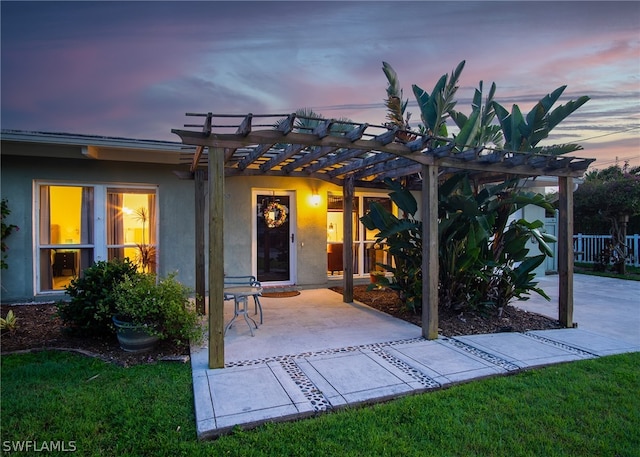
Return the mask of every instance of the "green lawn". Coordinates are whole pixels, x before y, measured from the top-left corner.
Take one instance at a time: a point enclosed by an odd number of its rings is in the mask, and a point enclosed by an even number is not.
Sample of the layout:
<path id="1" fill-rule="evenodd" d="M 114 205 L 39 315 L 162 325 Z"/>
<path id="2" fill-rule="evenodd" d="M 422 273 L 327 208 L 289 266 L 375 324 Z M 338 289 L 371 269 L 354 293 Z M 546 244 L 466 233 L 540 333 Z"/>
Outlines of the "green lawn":
<path id="1" fill-rule="evenodd" d="M 576 262 L 574 265 L 574 269 L 575 273 L 596 276 L 608 277 L 612 278 L 629 280 L 640 281 L 640 267 L 626 266 L 626 274 L 624 275 L 619 274 L 613 271 L 609 267 L 605 272 L 595 271 L 593 264 Z"/>
<path id="2" fill-rule="evenodd" d="M 123 368 L 74 354 L 54 352 L 2 356 L 1 434 L 3 455 L 14 455 L 8 448 L 19 442 L 34 441 L 41 447 L 43 442 L 64 442 L 67 448 L 76 447 L 77 455 L 196 456 L 200 455 L 297 456 L 413 456 L 639 456 L 640 446 L 640 353 L 621 355 L 548 367 L 511 376 L 491 378 L 369 407 L 345 410 L 297 422 L 266 425 L 254 430 L 237 432 L 210 442 L 196 442 L 190 365 L 166 363 Z M 57 455 L 38 452 L 33 455 Z"/>

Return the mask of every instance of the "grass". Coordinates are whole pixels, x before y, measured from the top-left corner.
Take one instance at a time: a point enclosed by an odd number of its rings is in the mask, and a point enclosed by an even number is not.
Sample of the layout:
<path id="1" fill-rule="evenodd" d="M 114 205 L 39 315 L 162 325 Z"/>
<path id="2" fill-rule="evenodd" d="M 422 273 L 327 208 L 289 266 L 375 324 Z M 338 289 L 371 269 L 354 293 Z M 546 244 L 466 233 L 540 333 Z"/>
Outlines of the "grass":
<path id="1" fill-rule="evenodd" d="M 29 440 L 40 443 L 61 440 L 73 444 L 81 456 L 197 455 L 285 456 L 505 456 L 640 456 L 640 353 L 626 354 L 553 366 L 509 376 L 481 380 L 426 394 L 408 397 L 370 407 L 344 410 L 297 422 L 265 425 L 250 431 L 240 430 L 211 442 L 197 442 L 196 437 L 190 369 L 188 365 L 165 363 L 124 368 L 74 354 L 54 352 L 2 356 L 1 444 L 6 455 L 11 442 Z"/>
<path id="2" fill-rule="evenodd" d="M 640 267 L 626 266 L 626 274 L 622 275 L 613 271 L 609 270 L 602 272 L 594 270 L 594 264 L 588 263 L 575 262 L 574 265 L 575 273 L 620 279 L 640 281 Z"/>

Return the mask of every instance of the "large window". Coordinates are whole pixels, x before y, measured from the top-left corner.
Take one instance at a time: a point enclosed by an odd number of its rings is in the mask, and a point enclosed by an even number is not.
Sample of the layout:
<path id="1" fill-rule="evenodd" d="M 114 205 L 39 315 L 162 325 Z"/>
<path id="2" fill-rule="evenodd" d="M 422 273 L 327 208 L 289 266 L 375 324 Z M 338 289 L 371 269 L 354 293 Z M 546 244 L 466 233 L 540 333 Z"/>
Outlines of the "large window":
<path id="1" fill-rule="evenodd" d="M 156 271 L 157 208 L 156 203 L 156 189 L 147 187 L 117 187 L 94 185 L 51 184 L 39 183 L 37 187 L 36 224 L 37 229 L 36 246 L 37 265 L 36 286 L 37 292 L 61 291 L 85 268 L 96 261 L 127 257 L 138 264 L 140 271 Z"/>
<path id="2" fill-rule="evenodd" d="M 389 264 L 387 254 L 379 250 L 374 249 L 376 231 L 367 230 L 358 220 L 368 211 L 370 203 L 374 201 L 379 203 L 391 211 L 392 205 L 391 201 L 387 196 L 355 195 L 353 203 L 352 223 L 354 242 L 352 247 L 354 263 L 354 275 L 363 276 L 375 270 L 381 270 L 377 263 Z M 344 203 L 342 195 L 329 193 L 328 198 L 327 229 L 327 243 L 328 271 L 329 275 L 339 274 L 343 272 L 342 254 L 343 250 L 343 221 Z"/>

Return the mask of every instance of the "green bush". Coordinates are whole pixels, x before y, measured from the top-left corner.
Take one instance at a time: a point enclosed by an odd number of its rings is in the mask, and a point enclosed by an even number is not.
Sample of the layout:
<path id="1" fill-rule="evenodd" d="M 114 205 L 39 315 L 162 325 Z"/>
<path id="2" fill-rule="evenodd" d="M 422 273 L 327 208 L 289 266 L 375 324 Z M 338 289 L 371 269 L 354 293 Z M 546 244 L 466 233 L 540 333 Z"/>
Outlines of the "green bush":
<path id="1" fill-rule="evenodd" d="M 122 281 L 125 277 L 137 274 L 136 265 L 127 259 L 121 260 L 115 259 L 111 261 L 100 261 L 85 269 L 79 278 L 74 279 L 65 289 L 71 300 L 57 302 L 58 314 L 69 331 L 79 335 L 105 335 L 114 333 L 111 320 L 116 311 L 113 290 L 116 284 Z"/>
<path id="2" fill-rule="evenodd" d="M 179 343 L 187 343 L 199 336 L 198 317 L 194 307 L 189 300 L 189 289 L 177 281 L 174 273 L 158 281 L 155 274 L 145 273 L 144 274 L 126 275 L 123 280 L 115 286 L 113 295 L 118 319 L 132 324 L 145 326 L 150 334 L 157 336 L 161 339 L 169 339 Z"/>
<path id="3" fill-rule="evenodd" d="M 1 251 L 2 253 L 0 259 L 0 269 L 7 269 L 8 265 L 6 261 L 7 256 L 6 252 L 9 249 L 5 241 L 13 231 L 19 229 L 16 225 L 12 224 L 7 224 L 4 219 L 12 213 L 8 206 L 8 199 L 1 199 L 1 210 L 0 214 L 1 228 Z"/>

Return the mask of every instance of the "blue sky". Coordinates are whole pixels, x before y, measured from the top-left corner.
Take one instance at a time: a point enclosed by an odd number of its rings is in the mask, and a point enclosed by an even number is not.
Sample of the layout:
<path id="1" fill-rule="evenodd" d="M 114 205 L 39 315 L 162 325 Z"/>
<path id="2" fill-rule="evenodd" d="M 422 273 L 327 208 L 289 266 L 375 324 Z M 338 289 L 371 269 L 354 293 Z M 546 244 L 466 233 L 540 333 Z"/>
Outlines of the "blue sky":
<path id="1" fill-rule="evenodd" d="M 387 83 L 381 62 L 389 62 L 398 73 L 406 97 L 413 102 L 412 83 L 430 91 L 438 78 L 463 60 L 467 62 L 460 81 L 458 109 L 468 113 L 472 91 L 482 79 L 486 88 L 494 81 L 497 86 L 496 99 L 508 109 L 516 102 L 523 110 L 561 85 L 567 85 L 562 103 L 586 94 L 593 99 L 558 127 L 547 143 L 576 142 L 585 148 L 573 155 L 597 158 L 596 167 L 602 168 L 618 161 L 640 166 L 640 2 L 366 2 L 15 2 L 1 1 L 1 128 L 172 140 L 179 140 L 169 130 L 183 127 L 186 112 L 245 113 L 287 113 L 307 107 L 328 117 L 347 117 L 357 122 L 385 123 L 384 97 Z M 419 122 L 418 109 L 410 104 L 414 125 Z"/>

